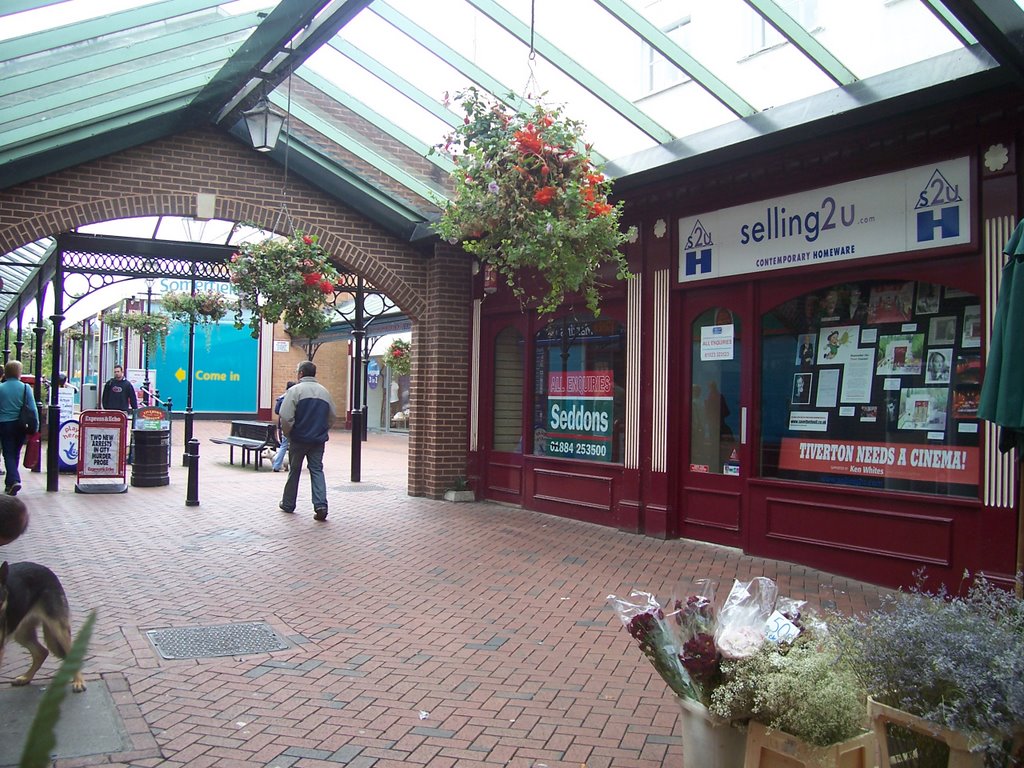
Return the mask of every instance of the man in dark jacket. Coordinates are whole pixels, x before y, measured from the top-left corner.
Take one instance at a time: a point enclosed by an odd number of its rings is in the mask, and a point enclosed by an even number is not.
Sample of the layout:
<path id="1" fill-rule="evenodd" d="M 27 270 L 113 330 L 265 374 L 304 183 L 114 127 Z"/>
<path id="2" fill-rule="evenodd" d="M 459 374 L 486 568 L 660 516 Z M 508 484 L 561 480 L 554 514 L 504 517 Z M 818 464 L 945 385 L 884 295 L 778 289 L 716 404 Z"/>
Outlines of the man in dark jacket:
<path id="1" fill-rule="evenodd" d="M 118 410 L 130 414 L 137 409 L 138 405 L 134 386 L 124 378 L 123 366 L 115 365 L 113 369 L 113 377 L 104 384 L 101 397 L 101 405 L 104 410 Z"/>
<path id="2" fill-rule="evenodd" d="M 280 410 L 281 427 L 289 440 L 289 471 L 279 508 L 284 512 L 291 513 L 295 511 L 299 479 L 304 458 L 308 464 L 315 520 L 325 521 L 328 514 L 328 504 L 323 466 L 323 459 L 325 444 L 329 438 L 329 431 L 337 416 L 335 405 L 329 391 L 315 380 L 317 366 L 311 361 L 304 361 L 298 365 L 298 382 L 286 391 Z"/>

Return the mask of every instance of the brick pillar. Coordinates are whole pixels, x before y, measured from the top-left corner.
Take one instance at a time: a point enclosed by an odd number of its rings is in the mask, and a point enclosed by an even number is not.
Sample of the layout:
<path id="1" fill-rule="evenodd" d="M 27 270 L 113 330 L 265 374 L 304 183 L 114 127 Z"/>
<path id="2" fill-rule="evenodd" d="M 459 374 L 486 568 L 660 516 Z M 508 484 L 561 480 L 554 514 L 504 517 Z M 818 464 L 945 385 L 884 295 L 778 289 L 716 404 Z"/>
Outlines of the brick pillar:
<path id="1" fill-rule="evenodd" d="M 440 499 L 458 476 L 466 476 L 468 441 L 468 402 L 471 340 L 471 259 L 460 250 L 444 245 L 436 245 L 433 257 L 426 262 L 426 310 L 413 327 L 413 364 L 411 427 L 409 451 L 409 495 Z"/>

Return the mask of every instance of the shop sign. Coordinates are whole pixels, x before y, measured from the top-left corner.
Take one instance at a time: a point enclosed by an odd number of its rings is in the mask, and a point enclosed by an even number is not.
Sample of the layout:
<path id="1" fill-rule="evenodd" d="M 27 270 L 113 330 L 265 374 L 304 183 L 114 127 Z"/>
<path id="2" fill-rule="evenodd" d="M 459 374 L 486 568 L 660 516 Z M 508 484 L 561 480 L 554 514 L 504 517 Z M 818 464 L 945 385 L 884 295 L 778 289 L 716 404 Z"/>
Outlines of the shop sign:
<path id="1" fill-rule="evenodd" d="M 680 246 L 678 280 L 682 282 L 760 273 L 773 270 L 971 243 L 971 183 L 969 158 L 965 157 L 821 188 L 791 195 L 679 219 Z"/>
<path id="2" fill-rule="evenodd" d="M 593 370 L 549 373 L 548 380 L 546 439 L 541 451 L 546 455 L 564 458 L 573 458 L 611 462 L 614 409 L 614 379 L 612 370 Z"/>
<path id="3" fill-rule="evenodd" d="M 77 468 L 79 456 L 79 423 L 77 419 L 69 419 L 61 422 L 58 432 L 57 447 L 58 462 L 60 471 L 70 471 Z"/>
<path id="4" fill-rule="evenodd" d="M 879 478 L 883 480 L 896 479 L 967 485 L 977 485 L 979 478 L 979 448 L 971 446 L 966 447 L 939 445 L 826 440 L 816 440 L 800 438 L 782 438 L 779 462 L 779 469 L 834 475 L 842 475 Z"/>

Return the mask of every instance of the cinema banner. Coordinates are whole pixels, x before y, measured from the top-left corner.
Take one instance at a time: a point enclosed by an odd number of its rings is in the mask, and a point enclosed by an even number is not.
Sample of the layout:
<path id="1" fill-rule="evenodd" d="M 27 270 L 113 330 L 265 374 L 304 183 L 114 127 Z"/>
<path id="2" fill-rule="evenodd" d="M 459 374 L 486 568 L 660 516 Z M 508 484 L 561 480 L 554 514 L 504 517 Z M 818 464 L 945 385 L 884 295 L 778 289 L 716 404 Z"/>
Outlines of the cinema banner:
<path id="1" fill-rule="evenodd" d="M 979 449 L 975 447 L 961 447 L 921 444 L 894 444 L 856 441 L 812 440 L 797 438 L 783 438 L 779 461 L 779 469 L 828 474 L 971 485 L 979 483 Z"/>
<path id="2" fill-rule="evenodd" d="M 614 383 L 613 372 L 608 370 L 549 372 L 545 431 L 546 437 L 541 453 L 550 456 L 611 462 L 612 457 L 612 437 L 614 414 Z"/>

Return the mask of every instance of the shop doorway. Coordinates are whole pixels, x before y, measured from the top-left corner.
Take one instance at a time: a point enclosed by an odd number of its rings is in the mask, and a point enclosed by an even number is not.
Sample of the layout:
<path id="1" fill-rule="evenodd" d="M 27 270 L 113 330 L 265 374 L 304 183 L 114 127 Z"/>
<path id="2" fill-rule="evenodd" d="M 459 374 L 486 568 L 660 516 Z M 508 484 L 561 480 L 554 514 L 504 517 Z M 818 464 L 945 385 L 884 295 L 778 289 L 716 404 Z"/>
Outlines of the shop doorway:
<path id="1" fill-rule="evenodd" d="M 752 473 L 753 456 L 749 431 L 752 396 L 751 301 L 747 290 L 732 287 L 687 292 L 684 299 L 681 337 L 687 347 L 681 350 L 683 391 L 682 424 L 680 435 L 681 482 L 678 503 L 681 536 L 743 548 L 746 532 L 744 523 L 748 508 L 746 484 Z"/>

